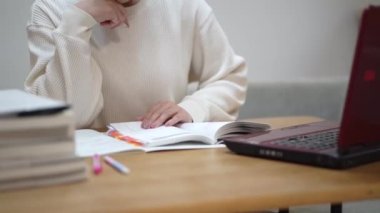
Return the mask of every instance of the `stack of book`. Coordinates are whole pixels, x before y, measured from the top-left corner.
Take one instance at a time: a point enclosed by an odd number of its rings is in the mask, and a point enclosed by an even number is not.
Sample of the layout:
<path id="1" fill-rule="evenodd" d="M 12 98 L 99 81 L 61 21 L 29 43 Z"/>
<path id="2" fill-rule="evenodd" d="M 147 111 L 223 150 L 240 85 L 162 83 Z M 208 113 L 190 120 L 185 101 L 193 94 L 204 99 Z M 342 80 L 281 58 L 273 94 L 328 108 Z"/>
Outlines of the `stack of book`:
<path id="1" fill-rule="evenodd" d="M 75 124 L 73 114 L 69 106 L 62 102 L 32 95 L 19 90 L 2 90 L 0 93 L 0 191 L 57 184 L 70 183 L 87 179 L 87 171 L 85 161 L 75 155 L 75 141 L 74 143 Z"/>

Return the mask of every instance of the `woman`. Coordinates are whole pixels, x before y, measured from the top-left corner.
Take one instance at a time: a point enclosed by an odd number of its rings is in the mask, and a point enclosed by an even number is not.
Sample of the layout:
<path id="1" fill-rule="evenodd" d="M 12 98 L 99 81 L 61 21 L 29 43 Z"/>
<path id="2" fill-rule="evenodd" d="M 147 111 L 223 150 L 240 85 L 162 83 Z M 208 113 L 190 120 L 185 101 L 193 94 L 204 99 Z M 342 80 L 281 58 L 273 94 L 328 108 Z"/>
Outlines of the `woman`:
<path id="1" fill-rule="evenodd" d="M 32 68 L 25 82 L 25 87 L 28 92 L 65 101 L 72 104 L 76 116 L 78 128 L 94 128 L 103 127 L 111 122 L 119 122 L 141 120 L 143 128 L 153 128 L 163 125 L 173 125 L 183 122 L 223 121 L 236 119 L 239 108 L 245 101 L 247 81 L 247 71 L 244 59 L 234 53 L 227 40 L 211 9 L 204 0 L 133 0 L 125 3 L 114 0 L 36 0 L 32 7 L 32 15 L 27 27 Z M 194 81 L 198 87 L 190 94 L 187 86 Z"/>

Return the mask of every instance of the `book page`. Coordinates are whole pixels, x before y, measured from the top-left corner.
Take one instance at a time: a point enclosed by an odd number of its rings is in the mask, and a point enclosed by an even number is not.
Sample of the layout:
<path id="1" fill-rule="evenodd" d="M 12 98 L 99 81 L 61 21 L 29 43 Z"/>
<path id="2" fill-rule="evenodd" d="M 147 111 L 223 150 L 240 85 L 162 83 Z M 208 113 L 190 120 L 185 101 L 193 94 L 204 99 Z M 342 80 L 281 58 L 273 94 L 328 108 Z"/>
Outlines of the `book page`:
<path id="1" fill-rule="evenodd" d="M 133 138 L 144 144 L 145 147 L 149 147 L 166 145 L 178 143 L 186 141 L 196 141 L 203 142 L 212 145 L 213 141 L 207 137 L 201 134 L 195 134 L 185 129 L 180 128 L 173 126 L 161 126 L 157 128 L 151 129 L 143 129 L 141 126 L 141 122 L 124 122 L 122 123 L 111 123 L 109 127 L 116 130 L 123 135 Z"/>
<path id="2" fill-rule="evenodd" d="M 98 132 L 94 130 L 88 129 L 84 129 L 80 130 L 76 130 L 75 133 L 76 155 L 81 157 L 85 157 L 92 156 L 96 154 L 102 155 L 107 154 L 125 151 L 129 151 L 142 150 L 142 148 L 127 143 L 108 136 L 106 134 Z"/>
<path id="3" fill-rule="evenodd" d="M 224 137 L 229 137 L 231 136 L 244 134 L 262 132 L 267 130 L 271 127 L 266 124 L 242 121 L 232 121 L 228 122 L 211 122 L 189 123 L 180 124 L 180 128 L 186 130 L 195 134 L 200 134 L 213 139 L 213 144 L 221 143 Z"/>
<path id="4" fill-rule="evenodd" d="M 145 147 L 144 150 L 146 152 L 169 151 L 180 150 L 203 149 L 222 148 L 226 147 L 225 146 L 224 144 L 213 144 L 211 145 L 207 144 L 188 141 L 188 142 L 179 143 L 174 145 L 159 146 L 153 147 Z"/>
<path id="5" fill-rule="evenodd" d="M 180 125 L 179 127 L 182 129 L 186 130 L 195 134 L 203 135 L 213 140 L 213 144 L 217 142 L 216 133 L 219 129 L 229 123 L 231 122 L 200 122 L 198 123 L 185 123 Z"/>
<path id="6" fill-rule="evenodd" d="M 243 121 L 234 121 L 236 122 L 231 122 L 224 125 L 215 133 L 215 137 L 219 139 L 224 139 L 222 138 L 228 137 L 245 134 L 263 132 L 267 131 L 271 127 L 267 124 L 259 123 Z"/>
<path id="7" fill-rule="evenodd" d="M 176 127 L 171 126 L 167 127 L 166 126 L 162 126 L 152 129 L 143 129 L 141 126 L 141 122 L 123 122 L 121 123 L 111 123 L 110 126 L 111 127 L 115 129 L 123 135 L 126 135 L 134 138 L 137 139 L 149 141 L 153 140 L 157 140 L 170 136 L 182 134 L 188 134 L 188 132 Z"/>

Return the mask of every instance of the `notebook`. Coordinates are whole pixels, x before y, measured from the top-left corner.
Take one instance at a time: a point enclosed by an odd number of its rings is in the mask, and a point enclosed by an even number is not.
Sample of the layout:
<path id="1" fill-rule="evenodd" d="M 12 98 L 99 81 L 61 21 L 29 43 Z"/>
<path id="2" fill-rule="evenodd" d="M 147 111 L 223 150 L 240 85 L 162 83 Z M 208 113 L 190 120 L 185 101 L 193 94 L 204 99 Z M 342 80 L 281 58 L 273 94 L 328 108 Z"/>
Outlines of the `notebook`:
<path id="1" fill-rule="evenodd" d="M 337 123 L 329 121 L 324 121 L 313 123 L 272 130 L 261 134 L 251 134 L 238 136 L 225 139 L 225 143 L 228 149 L 238 154 L 260 157 L 329 168 L 338 169 L 348 168 L 380 160 L 380 6 L 371 6 L 363 11 L 351 74 L 341 122 Z"/>

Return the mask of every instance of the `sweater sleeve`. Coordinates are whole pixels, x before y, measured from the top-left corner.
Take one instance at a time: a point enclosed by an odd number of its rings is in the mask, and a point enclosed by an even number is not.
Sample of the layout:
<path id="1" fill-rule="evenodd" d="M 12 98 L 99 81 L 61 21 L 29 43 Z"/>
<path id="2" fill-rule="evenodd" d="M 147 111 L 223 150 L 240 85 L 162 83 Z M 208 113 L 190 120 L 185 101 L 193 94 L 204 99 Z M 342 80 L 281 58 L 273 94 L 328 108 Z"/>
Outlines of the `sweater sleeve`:
<path id="1" fill-rule="evenodd" d="M 97 22 L 88 14 L 71 4 L 64 10 L 61 20 L 56 21 L 58 16 L 52 12 L 51 7 L 43 4 L 42 1 L 38 1 L 32 7 L 32 14 L 31 19 L 27 26 L 28 43 L 30 54 L 31 70 L 25 81 L 25 90 L 36 95 L 46 96 L 55 99 L 62 100 L 70 104 L 73 108 L 76 118 L 76 124 L 78 128 L 87 127 L 93 122 L 103 107 L 103 99 L 101 91 L 102 83 L 102 77 L 100 69 L 96 62 L 92 59 L 90 45 L 91 29 Z"/>
<path id="2" fill-rule="evenodd" d="M 234 53 L 222 29 L 208 5 L 204 5 L 204 9 L 198 13 L 198 24 L 195 34 L 190 79 L 195 80 L 199 83 L 198 89 L 191 95 L 186 96 L 179 105 L 185 109 L 192 117 L 194 122 L 235 120 L 237 118 L 240 106 L 245 102 L 247 86 L 247 67 L 244 59 Z"/>

